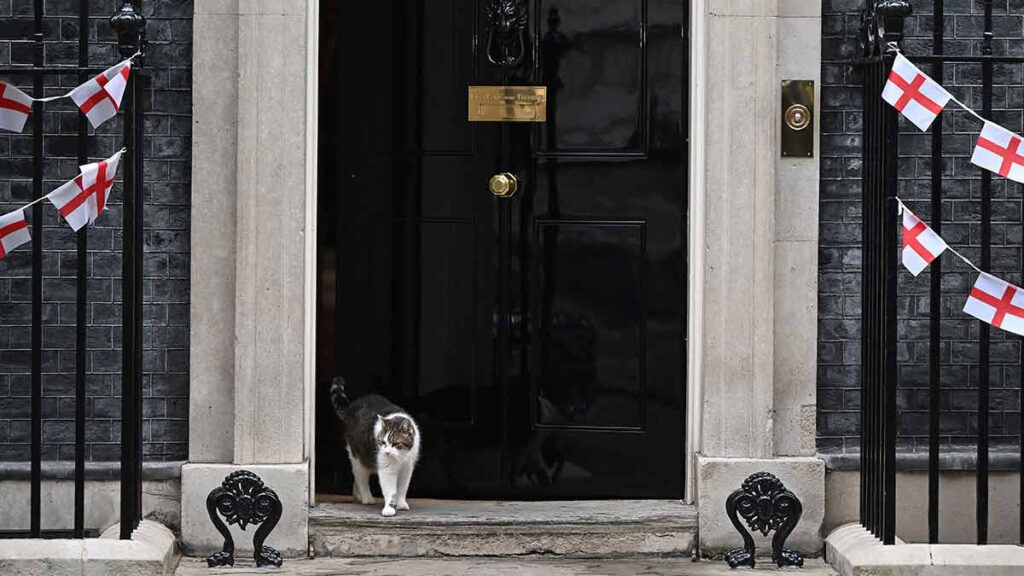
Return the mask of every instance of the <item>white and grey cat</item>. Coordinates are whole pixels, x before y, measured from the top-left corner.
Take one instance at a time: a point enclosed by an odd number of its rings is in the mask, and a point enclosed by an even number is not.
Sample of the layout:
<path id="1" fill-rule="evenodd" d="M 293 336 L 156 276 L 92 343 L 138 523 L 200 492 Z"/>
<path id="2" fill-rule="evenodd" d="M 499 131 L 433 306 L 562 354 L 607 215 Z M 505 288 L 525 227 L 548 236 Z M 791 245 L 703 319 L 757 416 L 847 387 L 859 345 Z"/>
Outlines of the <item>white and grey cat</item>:
<path id="1" fill-rule="evenodd" d="M 407 492 L 420 450 L 420 432 L 413 418 L 400 408 L 382 396 L 370 393 L 350 402 L 345 392 L 345 381 L 339 377 L 333 380 L 330 391 L 331 400 L 335 410 L 342 422 L 343 434 L 354 477 L 353 494 L 355 501 L 368 505 L 374 503 L 369 481 L 371 475 L 377 473 L 384 498 L 382 516 L 394 516 L 397 510 L 408 510 Z"/>

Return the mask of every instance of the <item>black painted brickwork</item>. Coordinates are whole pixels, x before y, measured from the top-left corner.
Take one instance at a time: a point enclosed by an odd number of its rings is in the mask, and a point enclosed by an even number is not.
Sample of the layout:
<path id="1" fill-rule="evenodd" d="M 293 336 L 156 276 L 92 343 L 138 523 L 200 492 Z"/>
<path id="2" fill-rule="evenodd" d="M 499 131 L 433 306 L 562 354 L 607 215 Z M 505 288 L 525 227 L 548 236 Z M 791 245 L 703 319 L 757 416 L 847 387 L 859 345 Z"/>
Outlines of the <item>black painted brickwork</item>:
<path id="1" fill-rule="evenodd" d="M 143 0 L 144 13 L 148 18 L 149 55 L 147 65 L 151 78 L 142 97 L 146 111 L 145 310 L 144 452 L 148 460 L 179 460 L 187 458 L 189 248 L 192 0 Z M 89 231 L 89 325 L 87 459 L 116 460 L 119 454 L 120 416 L 120 354 L 121 184 L 115 187 L 109 208 Z M 75 287 L 76 237 L 50 204 L 43 205 L 44 222 L 43 459 L 72 459 L 74 446 Z M 31 247 L 26 245 L 0 261 L 0 462 L 29 459 L 30 380 L 29 376 Z M 45 116 L 45 193 L 76 174 L 78 113 L 70 99 L 47 105 Z M 7 212 L 31 198 L 31 117 L 23 135 L 0 132 L 0 211 Z M 78 0 L 45 0 L 45 64 L 77 64 Z M 0 0 L 0 65 L 32 63 L 33 0 Z M 100 68 L 120 61 L 107 20 L 121 4 L 120 0 L 90 0 L 90 63 Z M 105 158 L 122 146 L 120 118 L 106 122 L 90 140 L 90 158 Z M 49 78 L 46 95 L 62 94 L 79 83 L 76 75 Z M 28 76 L 6 77 L 31 94 Z"/>
<path id="2" fill-rule="evenodd" d="M 818 447 L 820 452 L 855 452 L 859 450 L 861 167 L 861 89 L 856 70 L 835 61 L 857 54 L 856 36 L 865 0 L 823 0 L 823 37 L 819 279 L 818 390 Z M 941 431 L 944 451 L 973 451 L 977 426 L 978 322 L 961 312 L 975 274 L 948 252 L 943 258 L 942 340 L 941 351 L 942 413 Z M 928 449 L 929 271 L 914 279 L 901 268 L 898 329 L 900 373 L 899 439 L 904 450 Z M 951 245 L 980 265 L 980 171 L 968 161 L 980 124 L 951 103 L 942 115 L 944 137 L 942 235 Z M 1017 336 L 992 328 L 990 430 L 994 450 L 1015 446 L 1020 429 L 1021 344 Z M 1021 284 L 1022 186 L 993 176 L 991 271 L 1011 282 Z M 901 126 L 899 192 L 915 212 L 930 223 L 933 219 L 930 209 L 931 137 L 905 121 Z M 946 0 L 944 26 L 946 54 L 981 54 L 983 4 L 967 0 Z M 1020 134 L 1024 128 L 1024 65 L 999 63 L 994 67 L 993 120 Z M 1024 0 L 994 0 L 994 54 L 1024 55 Z M 933 1 L 911 0 L 915 14 L 906 21 L 904 51 L 909 56 L 932 53 Z M 946 64 L 942 84 L 970 107 L 981 110 L 981 68 L 979 64 Z M 921 66 L 926 73 L 935 74 L 926 64 Z"/>

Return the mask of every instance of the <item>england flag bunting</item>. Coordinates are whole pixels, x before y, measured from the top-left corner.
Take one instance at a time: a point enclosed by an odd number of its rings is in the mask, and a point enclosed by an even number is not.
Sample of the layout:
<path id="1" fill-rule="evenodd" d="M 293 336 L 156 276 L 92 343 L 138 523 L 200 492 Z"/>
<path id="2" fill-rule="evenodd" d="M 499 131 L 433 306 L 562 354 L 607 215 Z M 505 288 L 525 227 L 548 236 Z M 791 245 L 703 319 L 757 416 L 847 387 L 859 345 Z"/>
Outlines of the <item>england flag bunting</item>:
<path id="1" fill-rule="evenodd" d="M 943 87 L 922 72 L 901 54 L 897 54 L 892 69 L 882 93 L 882 98 L 903 114 L 908 119 L 925 132 L 952 97 Z"/>
<path id="2" fill-rule="evenodd" d="M 0 259 L 4 258 L 5 256 L 16 248 L 30 241 L 30 237 L 23 209 L 18 209 L 16 211 L 0 216 Z"/>
<path id="3" fill-rule="evenodd" d="M 69 95 L 87 117 L 94 128 L 115 116 L 118 112 L 131 70 L 131 59 L 118 64 L 76 88 Z"/>
<path id="4" fill-rule="evenodd" d="M 123 151 L 119 151 L 111 157 L 103 161 L 80 166 L 81 173 L 74 179 L 66 183 L 47 195 L 47 199 L 56 207 L 73 230 L 77 231 L 87 224 L 93 223 L 104 210 L 112 187 L 121 155 Z"/>
<path id="5" fill-rule="evenodd" d="M 978 278 L 972 290 L 964 308 L 964 312 L 985 322 L 1016 334 L 1024 336 L 1024 294 L 1021 289 L 986 273 L 981 273 Z"/>
<path id="6" fill-rule="evenodd" d="M 971 158 L 972 163 L 1002 176 L 1018 182 L 1024 183 L 1024 139 L 1017 135 L 993 123 L 986 122 L 978 139 Z"/>
<path id="7" fill-rule="evenodd" d="M 0 130 L 21 133 L 32 107 L 32 98 L 17 88 L 0 80 Z"/>
<path id="8" fill-rule="evenodd" d="M 902 264 L 916 277 L 948 247 L 941 237 L 906 207 L 902 207 L 903 216 L 902 239 Z"/>

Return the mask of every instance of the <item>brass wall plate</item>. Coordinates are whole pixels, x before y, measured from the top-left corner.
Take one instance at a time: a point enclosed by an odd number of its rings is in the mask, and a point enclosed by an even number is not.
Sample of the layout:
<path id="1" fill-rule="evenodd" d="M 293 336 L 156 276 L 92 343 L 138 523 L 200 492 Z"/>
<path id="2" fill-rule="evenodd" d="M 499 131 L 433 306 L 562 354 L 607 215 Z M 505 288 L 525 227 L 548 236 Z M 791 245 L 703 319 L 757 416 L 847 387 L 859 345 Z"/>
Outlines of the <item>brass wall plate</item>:
<path id="1" fill-rule="evenodd" d="M 781 157 L 809 158 L 814 156 L 814 82 L 806 80 L 783 80 L 781 86 Z"/>
<path id="2" fill-rule="evenodd" d="M 546 122 L 546 86 L 468 86 L 468 120 L 472 122 Z"/>

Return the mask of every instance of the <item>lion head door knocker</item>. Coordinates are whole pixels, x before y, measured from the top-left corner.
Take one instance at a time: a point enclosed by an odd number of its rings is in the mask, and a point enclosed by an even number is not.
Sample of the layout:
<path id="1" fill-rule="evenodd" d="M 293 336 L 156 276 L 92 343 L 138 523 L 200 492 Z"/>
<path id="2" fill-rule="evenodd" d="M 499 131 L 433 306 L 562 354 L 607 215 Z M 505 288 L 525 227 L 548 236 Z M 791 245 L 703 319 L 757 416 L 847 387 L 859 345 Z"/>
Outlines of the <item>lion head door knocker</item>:
<path id="1" fill-rule="evenodd" d="M 744 518 L 751 530 L 760 532 L 766 537 L 771 530 L 776 531 L 772 541 L 772 559 L 779 567 L 804 565 L 801 553 L 784 548 L 785 542 L 799 521 L 802 514 L 802 505 L 798 498 L 784 486 L 782 482 L 772 474 L 765 472 L 759 472 L 749 476 L 743 483 L 741 488 L 733 492 L 726 500 L 726 511 L 732 523 L 743 539 L 744 547 L 733 549 L 724 557 L 732 569 L 741 566 L 755 567 L 755 546 L 751 533 L 744 528 L 739 518 Z"/>
<path id="2" fill-rule="evenodd" d="M 223 550 L 206 557 L 209 567 L 228 565 L 234 565 L 234 543 L 228 525 L 236 524 L 244 531 L 249 524 L 259 525 L 253 538 L 254 558 L 257 566 L 281 566 L 282 560 L 280 553 L 272 547 L 262 545 L 266 538 L 280 520 L 282 513 L 282 504 L 276 493 L 265 485 L 258 475 L 245 470 L 238 470 L 228 475 L 221 484 L 208 495 L 206 506 L 211 520 L 218 531 L 224 538 Z M 219 518 L 218 513 L 224 517 L 224 522 Z"/>
<path id="3" fill-rule="evenodd" d="M 526 0 L 491 0 L 486 9 L 487 31 L 486 53 L 490 64 L 509 70 L 514 69 L 522 63 L 527 51 L 527 42 L 528 12 Z"/>

